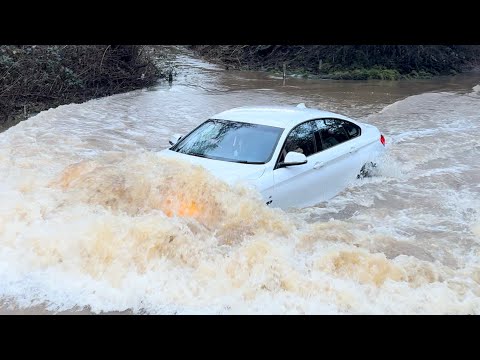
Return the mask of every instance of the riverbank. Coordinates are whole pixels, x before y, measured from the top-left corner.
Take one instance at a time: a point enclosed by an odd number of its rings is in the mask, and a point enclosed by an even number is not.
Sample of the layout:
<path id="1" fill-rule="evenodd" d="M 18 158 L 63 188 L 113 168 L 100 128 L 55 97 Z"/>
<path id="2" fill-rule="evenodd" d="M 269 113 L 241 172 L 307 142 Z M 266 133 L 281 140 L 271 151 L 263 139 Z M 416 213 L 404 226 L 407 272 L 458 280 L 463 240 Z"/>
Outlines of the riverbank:
<path id="1" fill-rule="evenodd" d="M 151 46 L 119 45 L 49 45 L 17 46 L 1 45 L 0 50 L 0 132 L 41 111 L 64 104 L 84 102 L 91 99 L 129 91 L 154 85 L 160 79 L 169 77 L 172 73 L 161 47 Z"/>
<path id="2" fill-rule="evenodd" d="M 197 54 L 207 60 L 221 64 L 227 69 L 244 70 L 257 70 L 271 72 L 279 75 L 323 79 L 363 80 L 374 79 L 389 80 L 429 78 L 440 75 L 452 75 L 471 70 L 480 64 L 480 46 L 410 45 L 264 45 L 196 45 L 191 47 Z"/>
<path id="3" fill-rule="evenodd" d="M 173 80 L 175 72 L 171 64 L 177 54 L 189 51 L 211 63 L 221 65 L 228 70 L 261 70 L 280 76 L 301 78 L 359 80 L 376 79 L 389 80 L 430 78 L 437 75 L 453 75 L 480 65 L 480 46 L 422 46 L 418 45 L 400 46 L 325 46 L 317 45 L 305 46 L 261 45 L 255 46 L 243 45 L 147 46 L 82 45 L 28 46 L 13 46 L 1 45 L 0 50 L 0 132 L 41 111 L 69 103 L 81 103 L 91 99 L 148 87 L 157 84 L 159 79 Z"/>

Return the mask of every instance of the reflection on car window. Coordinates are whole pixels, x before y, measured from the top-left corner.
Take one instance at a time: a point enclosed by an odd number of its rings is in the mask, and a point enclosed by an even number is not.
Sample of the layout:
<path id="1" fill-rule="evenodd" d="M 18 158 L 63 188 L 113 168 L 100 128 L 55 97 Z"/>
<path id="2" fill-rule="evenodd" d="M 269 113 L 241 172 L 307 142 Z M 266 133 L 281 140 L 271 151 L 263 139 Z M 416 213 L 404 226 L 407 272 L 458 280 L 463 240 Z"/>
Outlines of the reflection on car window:
<path id="1" fill-rule="evenodd" d="M 349 140 L 349 136 L 343 126 L 341 121 L 334 119 L 321 119 L 316 121 L 316 125 L 317 129 L 316 134 L 317 144 L 320 140 L 321 145 L 321 149 L 324 150 Z M 316 145 L 320 148 L 319 144 Z"/>
<path id="2" fill-rule="evenodd" d="M 342 124 L 345 129 L 349 135 L 350 139 L 351 138 L 359 136 L 361 131 L 360 129 L 361 128 L 356 125 L 350 122 L 346 121 L 342 121 Z"/>
<path id="3" fill-rule="evenodd" d="M 315 145 L 313 135 L 314 129 L 312 120 L 310 121 L 299 125 L 291 131 L 287 138 L 279 161 L 283 162 L 284 158 L 288 152 L 294 151 L 296 152 L 303 153 L 306 157 L 314 153 L 315 153 Z"/>
<path id="4" fill-rule="evenodd" d="M 265 163 L 269 161 L 276 147 L 278 141 L 284 129 L 280 128 L 255 124 L 238 122 L 223 120 L 208 120 L 172 147 L 171 150 L 190 155 L 225 161 L 253 163 Z"/>

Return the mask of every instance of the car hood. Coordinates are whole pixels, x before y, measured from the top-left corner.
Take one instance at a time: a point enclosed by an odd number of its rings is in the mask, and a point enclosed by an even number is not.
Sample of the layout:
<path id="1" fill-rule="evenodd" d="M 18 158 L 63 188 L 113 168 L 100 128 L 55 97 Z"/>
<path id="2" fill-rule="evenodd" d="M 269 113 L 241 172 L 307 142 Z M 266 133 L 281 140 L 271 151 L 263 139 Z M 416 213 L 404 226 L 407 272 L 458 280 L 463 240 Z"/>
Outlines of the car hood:
<path id="1" fill-rule="evenodd" d="M 245 164 L 204 158 L 180 153 L 168 149 L 160 151 L 159 154 L 164 157 L 188 162 L 192 164 L 199 165 L 203 167 L 218 178 L 230 184 L 243 181 L 250 181 L 258 179 L 264 174 L 266 167 L 264 164 Z"/>

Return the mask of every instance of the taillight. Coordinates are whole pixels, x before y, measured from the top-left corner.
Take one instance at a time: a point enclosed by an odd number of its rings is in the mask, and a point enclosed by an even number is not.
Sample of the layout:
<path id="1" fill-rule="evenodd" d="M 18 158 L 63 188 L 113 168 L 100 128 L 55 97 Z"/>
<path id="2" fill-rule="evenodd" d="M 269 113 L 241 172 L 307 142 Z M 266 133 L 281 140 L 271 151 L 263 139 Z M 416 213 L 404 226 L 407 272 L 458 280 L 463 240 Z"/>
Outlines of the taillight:
<path id="1" fill-rule="evenodd" d="M 380 137 L 380 141 L 384 147 L 386 144 L 385 137 L 382 135 Z"/>

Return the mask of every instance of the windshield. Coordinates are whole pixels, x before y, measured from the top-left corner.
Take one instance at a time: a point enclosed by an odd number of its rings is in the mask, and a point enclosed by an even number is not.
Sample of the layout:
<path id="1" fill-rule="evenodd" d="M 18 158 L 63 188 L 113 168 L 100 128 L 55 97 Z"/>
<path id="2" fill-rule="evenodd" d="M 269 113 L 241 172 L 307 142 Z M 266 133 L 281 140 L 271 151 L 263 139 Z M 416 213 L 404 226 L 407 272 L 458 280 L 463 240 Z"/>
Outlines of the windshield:
<path id="1" fill-rule="evenodd" d="M 223 120 L 208 120 L 201 125 L 172 147 L 171 150 L 182 153 L 211 159 L 245 163 L 262 164 L 268 162 L 271 158 L 281 135 L 284 129 L 275 127 L 246 123 Z"/>

